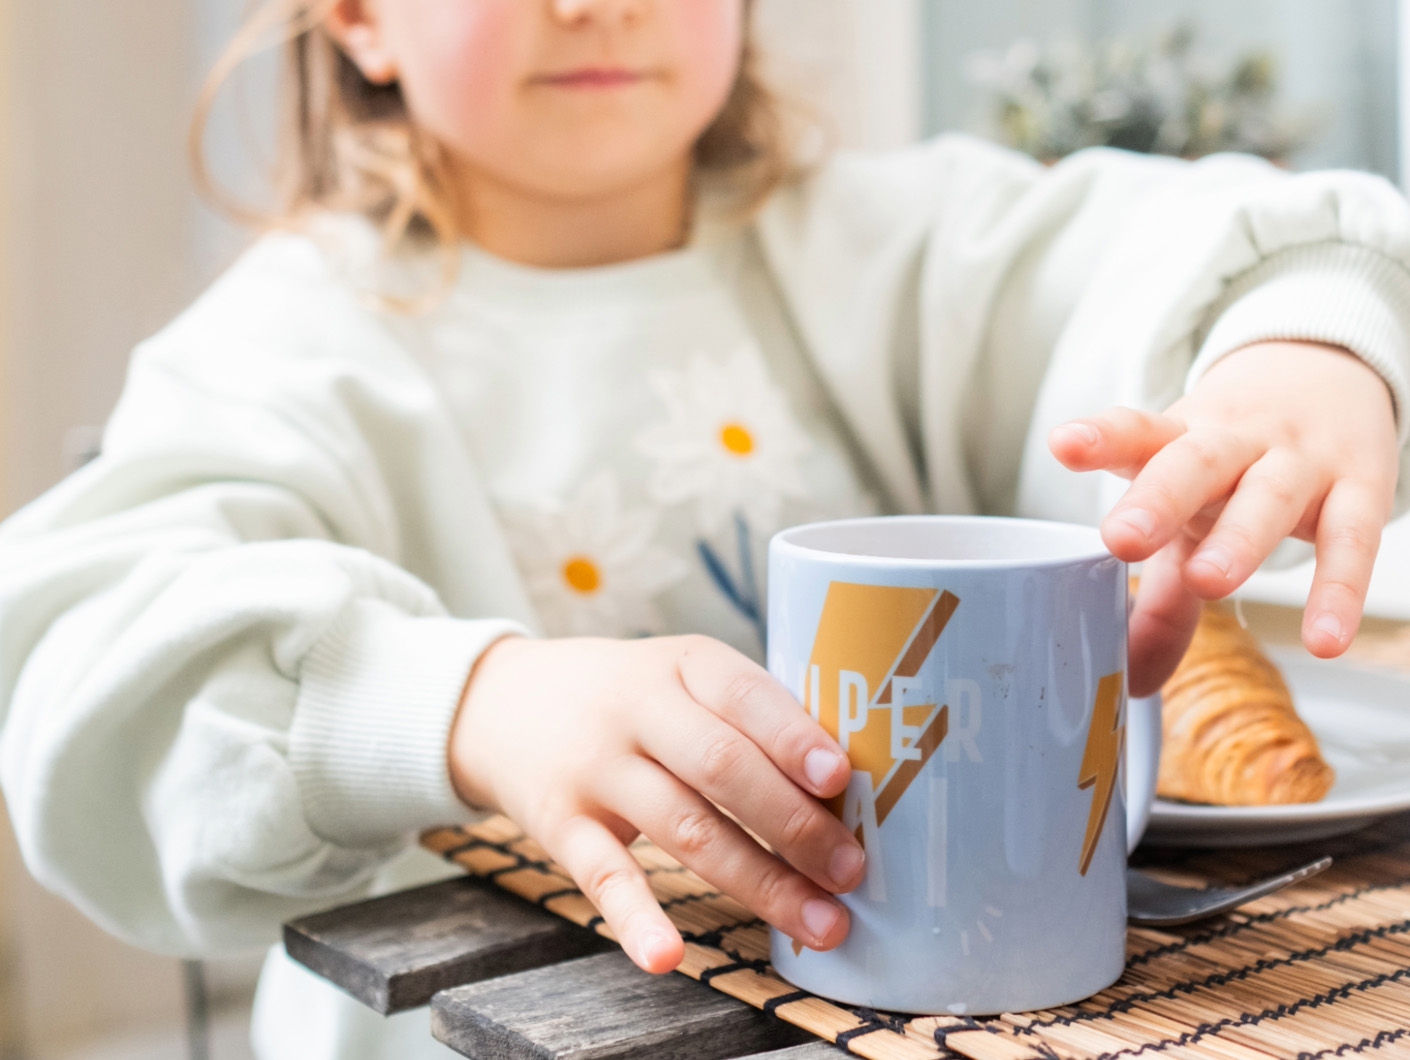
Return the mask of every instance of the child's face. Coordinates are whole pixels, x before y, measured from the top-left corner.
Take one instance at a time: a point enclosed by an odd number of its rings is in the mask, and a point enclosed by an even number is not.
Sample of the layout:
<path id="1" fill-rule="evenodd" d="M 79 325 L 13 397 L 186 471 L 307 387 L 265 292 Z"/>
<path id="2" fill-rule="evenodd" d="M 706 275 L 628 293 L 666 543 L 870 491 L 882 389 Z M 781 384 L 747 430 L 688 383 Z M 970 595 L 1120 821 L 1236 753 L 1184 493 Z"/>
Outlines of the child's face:
<path id="1" fill-rule="evenodd" d="M 348 51 L 371 78 L 398 79 L 414 120 L 448 149 L 456 163 L 480 177 L 507 183 L 519 190 L 556 197 L 586 197 L 619 191 L 688 162 L 693 143 L 721 110 L 736 77 L 742 45 L 744 0 L 362 0 L 361 5 L 342 3 L 359 10 L 360 30 L 338 33 Z"/>

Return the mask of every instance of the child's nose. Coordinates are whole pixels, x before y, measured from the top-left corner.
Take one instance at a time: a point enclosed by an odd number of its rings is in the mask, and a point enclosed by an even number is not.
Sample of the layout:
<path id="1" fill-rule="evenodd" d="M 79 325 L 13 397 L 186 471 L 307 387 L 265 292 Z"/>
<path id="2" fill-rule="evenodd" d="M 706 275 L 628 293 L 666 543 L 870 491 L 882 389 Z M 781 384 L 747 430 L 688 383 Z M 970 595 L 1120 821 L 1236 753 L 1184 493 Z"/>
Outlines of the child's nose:
<path id="1" fill-rule="evenodd" d="M 551 0 L 551 7 L 555 18 L 564 23 L 573 24 L 595 19 L 610 21 L 623 21 L 639 17 L 652 0 Z"/>

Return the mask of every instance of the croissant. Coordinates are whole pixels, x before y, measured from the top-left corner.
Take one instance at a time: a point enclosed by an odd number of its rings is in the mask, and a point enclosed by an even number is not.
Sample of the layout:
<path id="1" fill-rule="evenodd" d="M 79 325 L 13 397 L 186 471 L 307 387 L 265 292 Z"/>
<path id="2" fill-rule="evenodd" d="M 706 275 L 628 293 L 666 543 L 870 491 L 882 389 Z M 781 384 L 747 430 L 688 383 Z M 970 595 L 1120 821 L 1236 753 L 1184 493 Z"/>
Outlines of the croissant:
<path id="1" fill-rule="evenodd" d="M 1322 757 L 1315 737 L 1296 713 L 1289 690 L 1276 666 L 1261 651 L 1253 638 L 1227 610 L 1208 604 L 1203 611 L 1193 642 L 1178 669 L 1163 688 L 1162 726 L 1163 734 L 1157 789 L 1162 798 L 1218 805 L 1264 805 L 1316 802 L 1326 796 L 1336 775 Z"/>

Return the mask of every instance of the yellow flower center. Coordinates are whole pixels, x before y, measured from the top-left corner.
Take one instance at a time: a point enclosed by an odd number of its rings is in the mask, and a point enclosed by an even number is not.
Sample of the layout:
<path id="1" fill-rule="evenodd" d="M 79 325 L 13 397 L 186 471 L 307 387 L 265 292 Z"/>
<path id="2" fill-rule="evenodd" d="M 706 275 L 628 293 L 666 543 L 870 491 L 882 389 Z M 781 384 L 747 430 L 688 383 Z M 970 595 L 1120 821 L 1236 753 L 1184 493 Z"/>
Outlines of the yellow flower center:
<path id="1" fill-rule="evenodd" d="M 591 594 L 600 588 L 602 580 L 599 568 L 589 559 L 582 557 L 574 557 L 565 563 L 562 570 L 563 578 L 572 589 L 581 594 Z"/>
<path id="2" fill-rule="evenodd" d="M 720 433 L 720 440 L 725 449 L 735 456 L 742 457 L 750 455 L 755 447 L 755 441 L 750 431 L 742 425 L 737 423 L 730 423 L 723 427 Z"/>

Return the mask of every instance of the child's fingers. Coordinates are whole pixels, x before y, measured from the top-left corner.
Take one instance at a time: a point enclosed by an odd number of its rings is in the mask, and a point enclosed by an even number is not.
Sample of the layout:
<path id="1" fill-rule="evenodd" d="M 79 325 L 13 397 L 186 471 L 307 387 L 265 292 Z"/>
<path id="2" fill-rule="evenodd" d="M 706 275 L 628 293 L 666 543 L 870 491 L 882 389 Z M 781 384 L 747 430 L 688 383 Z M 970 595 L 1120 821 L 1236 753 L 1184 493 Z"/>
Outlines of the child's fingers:
<path id="1" fill-rule="evenodd" d="M 692 701 L 678 709 L 653 710 L 643 722 L 640 740 L 644 751 L 692 789 L 727 810 L 774 848 L 788 862 L 823 887 L 838 892 L 851 890 L 861 882 L 865 857 L 860 846 L 839 820 L 786 777 L 747 736 Z"/>
<path id="2" fill-rule="evenodd" d="M 1198 513 L 1233 490 L 1245 470 L 1262 455 L 1254 444 L 1234 433 L 1205 430 L 1183 434 L 1153 456 L 1118 503 L 1104 519 L 1101 527 L 1104 540 L 1114 554 L 1127 561 L 1144 560 L 1173 539 Z"/>
<path id="3" fill-rule="evenodd" d="M 658 974 L 675 970 L 685 954 L 681 936 L 659 905 L 641 867 L 621 843 L 602 823 L 580 814 L 569 819 L 547 845 L 550 853 L 569 873 L 601 915 L 630 958 L 645 971 Z"/>
<path id="4" fill-rule="evenodd" d="M 1316 537 L 1316 565 L 1302 628 L 1303 642 L 1312 654 L 1325 658 L 1339 655 L 1348 647 L 1358 628 L 1386 516 L 1386 507 L 1378 492 L 1361 483 L 1343 479 L 1328 493 L 1319 516 Z"/>
<path id="5" fill-rule="evenodd" d="M 1130 479 L 1158 452 L 1185 432 L 1184 425 L 1170 416 L 1125 408 L 1112 408 L 1097 416 L 1065 424 L 1053 430 L 1049 438 L 1049 449 L 1064 466 L 1075 471 L 1107 470 Z"/>
<path id="6" fill-rule="evenodd" d="M 677 661 L 681 679 L 690 696 L 753 741 L 796 784 L 820 797 L 831 797 L 844 790 L 850 777 L 850 763 L 837 743 L 765 669 L 720 642 L 704 638 L 690 638 Z"/>
<path id="7" fill-rule="evenodd" d="M 627 760 L 615 770 L 601 798 L 605 809 L 624 818 L 702 878 L 790 936 L 815 949 L 829 949 L 841 943 L 850 925 L 846 910 L 839 902 L 782 860 L 767 851 L 711 803 L 660 766 L 640 757 Z"/>
<path id="8" fill-rule="evenodd" d="M 1273 449 L 1245 472 L 1212 529 L 1207 534 L 1185 566 L 1186 581 L 1195 592 L 1206 599 L 1223 598 L 1244 582 L 1281 541 L 1297 529 L 1326 486 L 1324 480 L 1291 450 Z"/>
<path id="9" fill-rule="evenodd" d="M 1193 635 L 1202 603 L 1184 584 L 1181 571 L 1189 548 L 1189 539 L 1181 536 L 1151 557 L 1145 564 L 1129 625 L 1129 690 L 1132 697 L 1143 697 L 1157 692 L 1177 667 Z"/>

